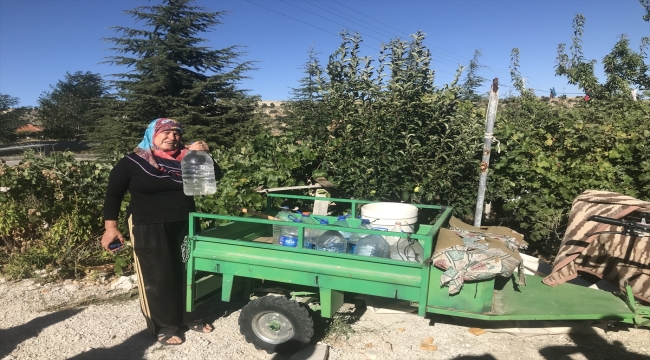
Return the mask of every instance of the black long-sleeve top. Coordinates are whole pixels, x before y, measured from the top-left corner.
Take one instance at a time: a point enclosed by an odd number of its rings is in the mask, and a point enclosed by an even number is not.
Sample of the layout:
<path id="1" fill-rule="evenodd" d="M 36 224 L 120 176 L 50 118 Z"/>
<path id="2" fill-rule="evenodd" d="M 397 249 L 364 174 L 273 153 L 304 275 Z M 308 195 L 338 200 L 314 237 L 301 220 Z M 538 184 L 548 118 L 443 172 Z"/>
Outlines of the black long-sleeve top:
<path id="1" fill-rule="evenodd" d="M 188 220 L 188 214 L 196 209 L 193 197 L 184 194 L 182 181 L 156 169 L 144 159 L 134 153 L 122 157 L 110 172 L 106 196 L 103 211 L 105 220 L 118 220 L 120 206 L 127 189 L 131 196 L 129 207 L 129 212 L 132 216 L 132 224 L 145 224 L 184 221 Z M 220 179 L 220 168 L 215 164 L 215 178 Z"/>

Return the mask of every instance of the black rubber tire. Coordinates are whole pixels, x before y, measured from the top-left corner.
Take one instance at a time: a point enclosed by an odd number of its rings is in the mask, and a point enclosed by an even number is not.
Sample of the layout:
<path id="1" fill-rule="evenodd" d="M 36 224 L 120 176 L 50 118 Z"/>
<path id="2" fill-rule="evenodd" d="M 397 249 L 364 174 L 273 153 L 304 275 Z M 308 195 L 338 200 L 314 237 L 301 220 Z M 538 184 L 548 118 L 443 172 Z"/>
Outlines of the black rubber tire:
<path id="1" fill-rule="evenodd" d="M 300 349 L 309 343 L 314 333 L 314 323 L 305 306 L 297 302 L 290 300 L 284 297 L 267 295 L 254 300 L 248 303 L 242 310 L 238 321 L 241 333 L 245 338 L 247 342 L 251 343 L 259 350 L 264 350 L 268 353 L 283 353 Z M 289 329 L 293 332 L 290 337 L 285 339 L 281 338 L 276 339 L 280 343 L 275 343 L 261 337 L 256 333 L 255 328 L 259 330 L 260 327 L 258 319 L 265 314 L 278 314 L 285 322 L 288 321 Z M 272 332 L 275 330 L 271 329 L 265 331 Z"/>

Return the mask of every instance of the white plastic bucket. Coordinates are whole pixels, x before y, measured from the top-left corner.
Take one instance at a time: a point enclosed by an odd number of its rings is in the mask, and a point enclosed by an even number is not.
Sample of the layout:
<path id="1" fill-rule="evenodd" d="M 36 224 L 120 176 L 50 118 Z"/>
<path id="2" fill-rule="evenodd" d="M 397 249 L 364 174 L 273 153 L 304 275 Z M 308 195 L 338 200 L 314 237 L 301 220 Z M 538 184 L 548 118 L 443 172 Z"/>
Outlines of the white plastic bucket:
<path id="1" fill-rule="evenodd" d="M 365 205 L 361 207 L 361 219 L 368 219 L 373 229 L 390 231 L 394 227 L 396 222 L 400 222 L 403 233 L 404 232 L 414 233 L 414 228 L 417 222 L 418 212 L 418 208 L 410 204 L 398 203 L 385 202 L 381 203 L 373 203 Z"/>

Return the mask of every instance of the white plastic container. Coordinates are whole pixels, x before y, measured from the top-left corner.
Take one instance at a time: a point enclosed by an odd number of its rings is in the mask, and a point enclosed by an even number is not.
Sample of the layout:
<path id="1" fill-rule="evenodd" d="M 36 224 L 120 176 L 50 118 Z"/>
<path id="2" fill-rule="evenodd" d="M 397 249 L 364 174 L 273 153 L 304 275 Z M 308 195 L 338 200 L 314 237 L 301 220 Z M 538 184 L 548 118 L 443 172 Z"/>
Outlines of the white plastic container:
<path id="1" fill-rule="evenodd" d="M 183 181 L 183 190 L 185 194 L 189 196 L 214 194 L 217 190 L 214 169 L 214 162 L 207 152 L 190 150 L 184 157 L 181 163 L 181 169 Z"/>
<path id="2" fill-rule="evenodd" d="M 373 203 L 365 205 L 361 207 L 361 217 L 365 219 L 369 219 L 373 229 L 380 230 L 388 230 L 393 228 L 396 222 L 400 222 L 402 231 L 413 233 L 415 225 L 417 224 L 418 212 L 418 208 L 409 204 L 399 203 L 383 202 L 381 203 Z"/>

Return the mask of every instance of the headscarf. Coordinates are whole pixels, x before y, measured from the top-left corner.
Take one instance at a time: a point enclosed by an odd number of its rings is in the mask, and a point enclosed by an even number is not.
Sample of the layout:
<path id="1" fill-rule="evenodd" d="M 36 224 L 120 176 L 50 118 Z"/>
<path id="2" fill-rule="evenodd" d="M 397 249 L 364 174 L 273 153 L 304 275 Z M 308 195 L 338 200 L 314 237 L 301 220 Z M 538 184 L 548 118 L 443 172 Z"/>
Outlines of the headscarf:
<path id="1" fill-rule="evenodd" d="M 160 172 L 167 172 L 171 175 L 175 175 L 180 177 L 181 168 L 180 163 L 189 150 L 180 142 L 177 149 L 168 151 L 163 150 L 154 145 L 153 140 L 155 136 L 164 131 L 171 130 L 176 130 L 182 132 L 182 127 L 176 120 L 165 118 L 159 118 L 152 121 L 148 126 L 145 132 L 143 139 L 134 150 L 133 152 L 145 160 Z"/>

